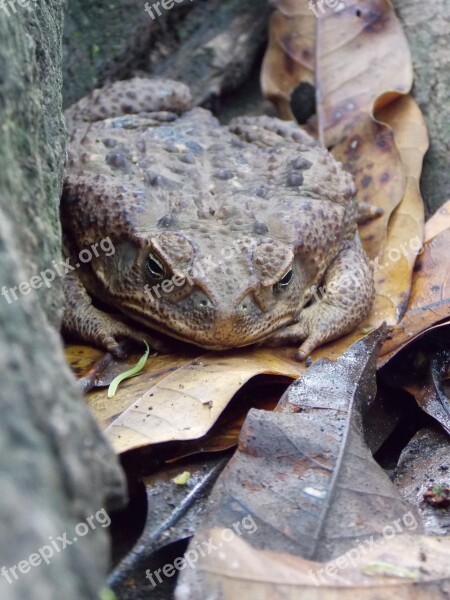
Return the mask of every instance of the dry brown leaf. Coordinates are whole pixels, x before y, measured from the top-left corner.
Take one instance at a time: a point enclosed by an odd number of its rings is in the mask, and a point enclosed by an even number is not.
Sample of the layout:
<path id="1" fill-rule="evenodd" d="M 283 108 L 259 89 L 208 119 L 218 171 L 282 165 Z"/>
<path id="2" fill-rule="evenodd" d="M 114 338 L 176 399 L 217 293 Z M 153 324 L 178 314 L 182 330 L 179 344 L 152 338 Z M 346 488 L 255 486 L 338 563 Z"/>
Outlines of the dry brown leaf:
<path id="1" fill-rule="evenodd" d="M 393 101 L 397 96 L 408 92 L 412 84 L 412 65 L 407 41 L 389 0 L 349 0 L 338 2 L 335 8 L 325 6 L 323 12 L 318 8 L 319 18 L 314 17 L 317 31 L 315 36 L 310 14 L 314 15 L 309 0 L 275 0 L 274 5 L 279 9 L 272 19 L 271 40 L 263 66 L 262 81 L 270 83 L 263 87 L 268 95 L 276 97 L 281 116 L 285 118 L 291 113 L 288 102 L 292 90 L 302 81 L 311 81 L 311 67 L 310 52 L 313 47 L 314 56 L 319 137 L 327 147 L 332 147 L 335 155 L 354 176 L 359 190 L 359 199 L 383 208 L 384 217 L 361 228 L 361 235 L 366 251 L 371 259 L 381 255 L 385 245 L 387 225 L 392 212 L 402 199 L 405 191 L 405 179 L 402 162 L 389 126 L 372 118 L 375 104 L 380 108 Z"/>
<path id="2" fill-rule="evenodd" d="M 271 372 L 294 378 L 302 375 L 306 370 L 305 364 L 294 360 L 295 348 L 248 348 L 226 353 L 213 353 L 203 354 L 201 349 L 195 348 L 188 353 L 158 355 L 150 358 L 140 374 L 123 382 L 113 398 L 108 399 L 106 387 L 119 374 L 135 365 L 140 356 L 132 356 L 126 360 L 113 360 L 105 371 L 96 378 L 96 389 L 88 393 L 86 400 L 100 427 L 104 430 L 111 426 L 126 412 L 125 421 L 139 422 L 139 429 L 145 432 L 133 434 L 131 430 L 121 439 L 119 429 L 113 427 L 110 433 L 115 449 L 120 452 L 140 446 L 173 439 L 190 440 L 205 435 L 215 423 L 217 418 L 243 384 L 254 376 L 262 373 Z M 66 359 L 79 378 L 84 376 L 89 369 L 95 370 L 96 361 L 102 360 L 103 354 L 97 349 L 87 346 L 66 346 Z M 336 359 L 352 345 L 366 335 L 367 331 L 358 329 L 350 334 L 315 350 L 312 356 L 314 361 L 320 358 Z M 193 385 L 202 393 L 202 398 L 185 400 L 183 392 Z M 185 412 L 185 404 L 197 406 L 197 411 Z M 217 397 L 214 411 L 204 408 Z M 163 389 L 168 377 L 172 392 Z M 245 363 L 255 366 L 255 370 L 248 373 Z M 201 412 L 204 417 L 201 425 L 196 412 Z M 213 440 L 208 440 L 207 447 L 217 446 Z M 161 426 L 160 419 L 166 419 L 168 427 Z M 152 419 L 146 418 L 153 410 L 157 411 Z M 194 419 L 195 427 L 190 431 L 190 419 Z M 234 429 L 233 442 L 225 446 L 231 447 L 238 431 Z M 199 360 L 203 361 L 204 367 L 194 366 Z M 225 376 L 228 367 L 232 372 L 229 379 Z M 146 406 L 148 410 L 143 414 L 137 412 Z M 176 402 L 171 402 L 173 392 Z M 180 403 L 183 409 L 180 414 Z"/>
<path id="3" fill-rule="evenodd" d="M 144 396 L 156 401 L 163 406 L 164 418 L 171 422 L 171 410 L 180 419 L 179 404 L 167 401 L 167 392 L 162 392 L 156 386 L 174 373 L 182 386 L 194 376 L 201 377 L 203 372 L 193 371 L 190 365 L 204 356 L 208 364 L 213 365 L 216 360 L 220 362 L 222 357 L 227 360 L 230 368 L 239 369 L 248 357 L 254 364 L 254 353 L 260 368 L 255 370 L 254 375 L 270 370 L 274 360 L 282 363 L 278 372 L 273 366 L 273 371 L 291 377 L 297 377 L 304 373 L 306 368 L 304 363 L 299 363 L 294 360 L 295 349 L 277 349 L 269 348 L 257 350 L 250 348 L 232 353 L 210 354 L 204 355 L 201 349 L 194 349 L 189 353 L 162 355 L 150 358 L 143 370 L 138 376 L 123 382 L 113 398 L 108 399 L 105 387 L 119 374 L 133 366 L 140 357 L 132 356 L 126 360 L 113 360 L 97 379 L 96 384 L 97 388 L 86 395 L 86 400 L 100 427 L 104 430 L 112 424 L 127 410 L 141 405 Z M 66 359 L 79 377 L 84 376 L 88 370 L 95 370 L 96 361 L 102 361 L 103 354 L 98 350 L 88 346 L 72 345 L 66 347 Z M 316 350 L 313 354 L 313 359 L 324 358 L 336 359 L 355 342 L 364 337 L 368 333 L 358 329 L 350 334 Z M 210 385 L 205 392 L 206 402 L 220 394 L 222 410 L 241 386 L 229 386 L 230 382 L 220 370 L 209 380 Z M 144 425 L 151 438 L 146 441 L 139 434 L 135 435 L 142 441 L 137 445 L 145 445 L 159 441 L 167 441 L 157 419 Z M 123 451 L 135 447 L 136 440 L 133 435 L 133 440 L 128 448 L 127 442 L 123 441 L 116 446 L 116 450 Z M 208 424 L 204 423 L 204 435 L 213 426 L 215 421 L 211 419 Z M 197 439 L 186 434 L 189 430 L 185 429 L 180 439 L 186 440 Z M 210 449 L 218 445 L 209 439 L 205 447 Z M 232 441 L 227 447 L 232 446 L 239 431 L 235 428 Z M 158 429 L 162 436 L 153 437 L 153 428 Z M 182 427 L 189 427 L 187 414 Z M 183 389 L 178 387 L 177 398 Z M 153 403 L 147 402 L 147 407 L 153 407 Z M 201 389 L 202 384 L 200 379 L 198 385 Z M 140 415 L 141 423 L 146 423 Z M 191 454 L 190 449 L 185 454 Z M 150 397 L 152 393 L 157 396 Z"/>
<path id="4" fill-rule="evenodd" d="M 269 41 L 262 67 L 261 76 L 261 85 L 264 95 L 276 105 L 279 117 L 288 120 L 294 120 L 290 105 L 291 92 L 301 83 L 305 82 L 314 85 L 315 55 L 315 17 L 305 4 L 290 0 L 277 3 L 279 10 L 274 12 L 271 16 L 269 26 Z"/>
<path id="5" fill-rule="evenodd" d="M 202 350 L 197 348 L 187 353 L 160 355 L 150 358 L 139 375 L 123 382 L 113 398 L 108 399 L 106 387 L 116 376 L 134 365 L 140 357 L 132 356 L 126 360 L 113 360 L 98 377 L 96 383 L 97 388 L 87 394 L 86 400 L 100 427 L 104 430 L 109 428 L 114 447 L 119 452 L 145 445 L 177 439 L 188 441 L 204 436 L 215 423 L 218 417 L 244 383 L 256 375 L 268 372 L 294 378 L 303 374 L 306 369 L 305 364 L 294 360 L 295 348 L 276 349 L 272 348 L 260 349 L 249 348 L 230 352 L 202 354 Z M 66 358 L 79 377 L 84 376 L 88 370 L 95 370 L 96 361 L 103 360 L 103 354 L 98 350 L 88 346 L 72 345 L 66 347 Z M 336 359 L 355 342 L 368 334 L 359 329 L 313 352 L 313 359 L 324 358 Z M 114 425 L 117 421 L 132 428 L 123 437 L 119 427 Z M 234 446 L 237 430 L 233 429 L 233 442 L 218 442 L 223 447 Z M 198 391 L 198 397 L 184 398 L 192 386 Z M 219 445 L 210 439 L 204 447 L 211 450 Z M 132 432 L 134 422 L 138 424 L 139 432 Z M 161 419 L 167 421 L 165 426 L 160 423 Z M 191 418 L 195 424 L 191 430 Z M 227 376 L 228 367 L 232 372 Z M 172 393 L 177 401 L 172 401 Z M 181 453 L 191 454 L 190 450 Z M 204 366 L 200 368 L 199 360 Z M 203 416 L 199 421 L 198 414 Z"/>
<path id="6" fill-rule="evenodd" d="M 105 390 L 94 391 L 87 396 L 88 404 L 117 452 L 121 452 L 143 446 L 168 441 L 197 439 L 205 435 L 214 424 L 233 396 L 246 382 L 256 375 L 270 373 L 296 378 L 305 370 L 304 365 L 288 358 L 293 355 L 292 350 L 255 349 L 251 351 L 240 350 L 224 353 L 209 353 L 196 358 L 168 355 L 150 359 L 141 375 L 126 382 L 112 399 L 107 399 Z"/>
<path id="7" fill-rule="evenodd" d="M 405 195 L 405 174 L 401 157 L 390 127 L 381 121 L 373 119 L 373 110 L 376 102 L 380 108 L 411 89 L 413 79 L 411 58 L 407 42 L 401 26 L 388 0 L 366 1 L 345 1 L 345 9 L 325 12 L 324 16 L 318 19 L 317 54 L 317 107 L 320 138 L 327 147 L 333 148 L 333 153 L 353 175 L 358 189 L 358 200 L 375 205 L 383 209 L 384 213 L 380 219 L 361 227 L 360 232 L 364 247 L 369 257 L 373 259 L 381 255 L 385 247 L 387 226 L 392 213 Z"/>
<path id="8" fill-rule="evenodd" d="M 140 357 L 132 356 L 126 360 L 112 360 L 96 379 L 96 389 L 88 393 L 86 400 L 100 427 L 104 430 L 110 427 L 111 439 L 116 450 L 120 452 L 144 445 L 176 439 L 188 441 L 207 434 L 223 410 L 246 381 L 259 374 L 269 372 L 295 378 L 306 372 L 305 364 L 294 360 L 295 348 L 283 349 L 265 348 L 258 349 L 248 348 L 232 352 L 202 354 L 202 349 L 193 349 L 190 353 L 170 354 L 151 357 L 139 375 L 122 383 L 114 397 L 108 400 L 106 387 L 116 376 L 134 365 Z M 94 370 L 98 361 L 103 362 L 104 355 L 98 350 L 88 346 L 72 345 L 66 347 L 66 359 L 79 377 L 83 377 L 87 371 Z M 353 344 L 368 333 L 358 330 L 317 350 L 313 354 L 314 360 L 325 357 L 335 359 Z M 205 449 L 212 451 L 234 445 L 241 429 L 231 428 L 232 441 L 208 439 L 205 443 Z M 118 421 L 132 427 L 123 438 L 119 427 L 114 425 Z M 192 386 L 197 390 L 198 396 L 185 399 Z M 139 423 L 139 432 L 133 432 L 133 423 Z M 182 450 L 181 455 L 192 453 L 192 449 Z M 195 425 L 191 431 L 191 419 Z M 232 372 L 227 376 L 228 367 Z M 177 401 L 172 401 L 172 393 Z M 166 424 L 161 424 L 160 420 L 165 420 Z M 199 360 L 204 367 L 198 366 Z M 246 366 L 250 365 L 250 373 Z"/>
<path id="9" fill-rule="evenodd" d="M 210 549 L 197 554 L 195 562 L 190 558 L 196 568 L 184 569 L 181 573 L 175 596 L 176 600 L 199 600 L 208 599 L 235 600 L 240 597 L 249 600 L 369 600 L 375 599 L 394 600 L 446 600 L 450 591 L 450 538 L 444 538 L 406 535 L 397 535 L 391 539 L 373 540 L 369 548 L 362 544 L 356 547 L 353 555 L 347 554 L 327 563 L 317 563 L 287 554 L 255 550 L 232 531 L 230 523 L 230 530 L 214 529 L 197 534 L 198 547 Z"/>
<path id="10" fill-rule="evenodd" d="M 419 334 L 427 330 L 433 325 L 450 317 L 450 263 L 448 251 L 450 247 L 450 230 L 449 228 L 424 245 L 424 251 L 419 257 L 415 267 L 411 294 L 406 313 L 398 325 L 394 328 L 390 337 L 382 348 L 379 364 L 381 366 L 385 364 L 406 345 Z"/>
<path id="11" fill-rule="evenodd" d="M 450 200 L 449 200 L 432 215 L 425 225 L 425 241 L 429 241 L 450 227 Z"/>
<path id="12" fill-rule="evenodd" d="M 339 3 L 334 10 L 329 9 L 317 19 L 317 69 L 316 74 L 317 86 L 319 130 L 325 145 L 334 147 L 337 143 L 341 143 L 349 127 L 354 131 L 360 129 L 354 125 L 361 117 L 367 121 L 372 115 L 375 101 L 379 107 L 390 102 L 396 95 L 408 93 L 412 86 L 413 76 L 411 57 L 406 37 L 389 0 L 347 0 Z"/>
<path id="13" fill-rule="evenodd" d="M 403 199 L 390 218 L 388 226 L 386 244 L 382 258 L 376 261 L 375 276 L 375 283 L 377 298 L 374 311 L 380 311 L 388 325 L 395 325 L 402 318 L 408 302 L 414 266 L 417 256 L 422 248 L 424 232 L 424 208 L 420 190 L 420 176 L 424 154 L 428 148 L 428 135 L 426 125 L 421 112 L 414 100 L 409 95 L 399 98 L 377 113 L 377 117 L 390 126 L 394 133 L 395 143 L 400 153 L 406 176 L 406 187 Z"/>

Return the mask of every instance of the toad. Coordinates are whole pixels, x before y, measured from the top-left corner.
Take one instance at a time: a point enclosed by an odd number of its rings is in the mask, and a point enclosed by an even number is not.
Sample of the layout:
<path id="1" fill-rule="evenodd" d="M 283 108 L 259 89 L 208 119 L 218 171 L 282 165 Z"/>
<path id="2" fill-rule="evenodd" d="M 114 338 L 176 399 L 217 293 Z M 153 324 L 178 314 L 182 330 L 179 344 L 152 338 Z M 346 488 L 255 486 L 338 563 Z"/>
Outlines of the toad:
<path id="1" fill-rule="evenodd" d="M 177 82 L 136 78 L 99 89 L 70 109 L 67 115 L 70 139 L 61 210 L 66 253 L 75 267 L 65 278 L 66 305 L 63 330 L 120 356 L 123 338 L 148 339 L 158 348 L 158 341 L 141 327 L 211 350 L 223 350 L 257 343 L 299 345 L 297 357 L 303 361 L 315 348 L 352 330 L 369 314 L 374 298 L 373 274 L 360 241 L 357 226 L 359 211 L 353 179 L 330 154 L 294 123 L 268 117 L 241 117 L 224 126 L 206 109 L 190 107 L 189 89 Z M 80 264 L 79 253 L 105 239 L 112 241 L 114 253 L 95 252 L 89 262 Z"/>

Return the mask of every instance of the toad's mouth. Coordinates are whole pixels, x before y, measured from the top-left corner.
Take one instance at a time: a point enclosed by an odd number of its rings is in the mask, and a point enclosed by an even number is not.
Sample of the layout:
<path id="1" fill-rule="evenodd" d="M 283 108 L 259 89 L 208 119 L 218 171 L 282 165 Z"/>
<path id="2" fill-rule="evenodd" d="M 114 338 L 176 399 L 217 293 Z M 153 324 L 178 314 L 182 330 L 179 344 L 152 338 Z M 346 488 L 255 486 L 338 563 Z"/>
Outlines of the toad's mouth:
<path id="1" fill-rule="evenodd" d="M 201 329 L 187 322 L 177 321 L 176 328 L 152 318 L 141 310 L 139 306 L 123 303 L 120 307 L 123 313 L 152 330 L 157 331 L 172 338 L 209 350 L 218 351 L 247 346 L 265 341 L 277 331 L 295 322 L 292 315 L 284 315 L 264 321 L 260 319 L 258 323 L 252 322 L 245 326 L 240 318 L 238 323 L 234 324 L 232 320 L 224 318 L 217 319 L 208 326 L 204 323 Z"/>

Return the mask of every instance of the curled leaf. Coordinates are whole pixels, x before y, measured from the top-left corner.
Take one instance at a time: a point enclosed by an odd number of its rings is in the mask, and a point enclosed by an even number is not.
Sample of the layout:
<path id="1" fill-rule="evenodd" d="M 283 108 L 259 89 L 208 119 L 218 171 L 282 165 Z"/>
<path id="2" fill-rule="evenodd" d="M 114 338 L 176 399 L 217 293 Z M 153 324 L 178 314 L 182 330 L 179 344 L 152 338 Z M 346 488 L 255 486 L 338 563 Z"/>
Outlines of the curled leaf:
<path id="1" fill-rule="evenodd" d="M 100 592 L 99 596 L 101 600 L 117 600 L 117 598 L 113 591 L 111 589 L 104 587 Z"/>
<path id="2" fill-rule="evenodd" d="M 191 474 L 189 471 L 183 471 L 185 472 L 181 473 L 172 479 L 173 483 L 177 485 L 186 485 L 190 478 Z"/>

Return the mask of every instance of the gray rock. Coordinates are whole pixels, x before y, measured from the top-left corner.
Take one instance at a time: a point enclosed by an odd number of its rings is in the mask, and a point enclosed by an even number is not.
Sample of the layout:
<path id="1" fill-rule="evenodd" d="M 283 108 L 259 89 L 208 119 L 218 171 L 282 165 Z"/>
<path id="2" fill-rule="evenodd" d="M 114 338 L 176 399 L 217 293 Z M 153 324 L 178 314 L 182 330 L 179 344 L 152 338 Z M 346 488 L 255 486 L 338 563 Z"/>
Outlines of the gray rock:
<path id="1" fill-rule="evenodd" d="M 153 23 L 144 10 L 145 0 L 111 0 L 107 2 L 100 0 L 70 0 L 66 5 L 63 38 L 63 69 L 64 77 L 63 98 L 64 106 L 68 107 L 91 91 L 107 82 L 128 77 L 132 68 L 146 52 L 151 40 L 164 24 L 160 21 Z"/>
<path id="2" fill-rule="evenodd" d="M 124 499 L 124 482 L 114 454 L 104 440 L 81 398 L 65 360 L 61 340 L 56 329 L 61 319 L 62 287 L 54 265 L 60 261 L 59 199 L 65 148 L 65 135 L 61 115 L 61 55 L 62 3 L 58 0 L 30 1 L 27 6 L 13 5 L 15 10 L 0 9 L 0 238 L 0 366 L 1 378 L 0 401 L 2 415 L 0 423 L 0 597 L 4 600 L 78 600 L 97 599 L 106 573 L 109 557 L 107 531 L 108 511 Z M 47 269 L 56 276 L 53 282 L 34 290 L 30 285 Z"/>
<path id="3" fill-rule="evenodd" d="M 450 60 L 449 43 L 450 21 L 450 3 L 446 0 L 437 0 L 425 5 L 422 0 L 394 0 L 393 4 L 404 26 L 411 48 L 413 58 L 415 77 L 413 94 L 425 116 L 429 129 L 431 145 L 425 160 L 421 183 L 421 187 L 428 214 L 435 212 L 450 196 Z"/>
<path id="4" fill-rule="evenodd" d="M 110 81 L 129 78 L 134 75 L 160 76 L 189 83 L 196 104 L 236 89 L 245 81 L 265 44 L 269 8 L 267 0 L 205 0 L 164 0 L 167 6 L 173 5 L 170 10 L 164 10 L 157 0 L 131 0 L 106 3 L 101 0 L 72 0 L 68 3 L 64 34 L 64 106 L 69 106 L 92 90 Z M 147 2 L 148 12 L 144 11 Z"/>

